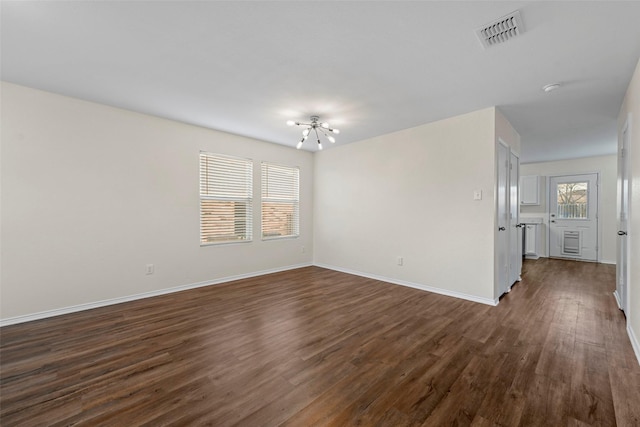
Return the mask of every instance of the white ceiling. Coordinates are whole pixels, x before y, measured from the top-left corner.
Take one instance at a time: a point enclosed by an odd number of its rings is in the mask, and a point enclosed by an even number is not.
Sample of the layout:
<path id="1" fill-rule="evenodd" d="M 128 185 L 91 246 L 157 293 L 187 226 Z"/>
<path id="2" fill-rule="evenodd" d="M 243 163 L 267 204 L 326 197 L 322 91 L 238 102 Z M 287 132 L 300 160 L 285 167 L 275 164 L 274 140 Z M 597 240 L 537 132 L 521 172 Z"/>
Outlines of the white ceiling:
<path id="1" fill-rule="evenodd" d="M 1 77 L 9 82 L 291 146 L 298 142 L 300 129 L 285 126 L 286 119 L 306 121 L 314 113 L 340 130 L 337 146 L 495 105 L 499 107 L 522 136 L 522 162 L 529 162 L 615 153 L 616 141 L 616 118 L 630 78 L 640 55 L 640 1 L 539 2 L 517 1 L 408 1 L 297 1 L 125 2 L 1 1 Z M 484 50 L 475 35 L 477 28 L 517 9 L 521 12 L 526 33 L 504 44 Z M 563 88 L 547 94 L 541 90 L 542 85 L 560 82 Z M 305 148 L 315 148 L 309 140 Z"/>

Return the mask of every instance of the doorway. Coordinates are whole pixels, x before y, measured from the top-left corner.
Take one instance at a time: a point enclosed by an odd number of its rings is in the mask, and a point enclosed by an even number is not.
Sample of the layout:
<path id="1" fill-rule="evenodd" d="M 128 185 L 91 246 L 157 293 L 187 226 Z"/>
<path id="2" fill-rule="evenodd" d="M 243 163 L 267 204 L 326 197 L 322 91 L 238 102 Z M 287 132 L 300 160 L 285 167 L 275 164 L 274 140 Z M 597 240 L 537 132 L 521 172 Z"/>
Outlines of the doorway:
<path id="1" fill-rule="evenodd" d="M 556 176 L 549 177 L 549 257 L 565 258 L 588 261 L 598 261 L 598 173 L 591 174 Z"/>

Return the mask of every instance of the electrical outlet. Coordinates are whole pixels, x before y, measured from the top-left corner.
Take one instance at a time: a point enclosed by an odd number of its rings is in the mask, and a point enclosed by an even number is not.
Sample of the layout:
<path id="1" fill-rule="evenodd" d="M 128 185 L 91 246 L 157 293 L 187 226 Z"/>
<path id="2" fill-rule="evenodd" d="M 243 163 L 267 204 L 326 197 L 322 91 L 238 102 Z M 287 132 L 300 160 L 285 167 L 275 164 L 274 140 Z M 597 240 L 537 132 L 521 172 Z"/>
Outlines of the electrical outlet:
<path id="1" fill-rule="evenodd" d="M 305 246 L 301 246 L 301 253 L 303 253 L 304 255 L 305 251 Z"/>
<path id="2" fill-rule="evenodd" d="M 154 264 L 147 264 L 146 267 L 146 275 L 150 275 L 154 273 Z"/>
<path id="3" fill-rule="evenodd" d="M 397 257 L 397 265 L 399 266 L 403 266 L 403 257 Z"/>

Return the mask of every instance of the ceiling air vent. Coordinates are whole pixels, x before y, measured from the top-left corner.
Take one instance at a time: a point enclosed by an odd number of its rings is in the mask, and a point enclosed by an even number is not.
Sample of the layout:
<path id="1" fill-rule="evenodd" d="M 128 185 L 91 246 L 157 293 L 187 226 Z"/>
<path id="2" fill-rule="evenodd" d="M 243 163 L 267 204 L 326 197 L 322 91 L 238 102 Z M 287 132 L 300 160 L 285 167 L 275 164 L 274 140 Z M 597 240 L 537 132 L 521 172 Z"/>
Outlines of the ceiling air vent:
<path id="1" fill-rule="evenodd" d="M 523 33 L 524 29 L 519 11 L 515 11 L 510 14 L 484 26 L 480 29 L 475 32 L 484 48 L 503 43 Z"/>

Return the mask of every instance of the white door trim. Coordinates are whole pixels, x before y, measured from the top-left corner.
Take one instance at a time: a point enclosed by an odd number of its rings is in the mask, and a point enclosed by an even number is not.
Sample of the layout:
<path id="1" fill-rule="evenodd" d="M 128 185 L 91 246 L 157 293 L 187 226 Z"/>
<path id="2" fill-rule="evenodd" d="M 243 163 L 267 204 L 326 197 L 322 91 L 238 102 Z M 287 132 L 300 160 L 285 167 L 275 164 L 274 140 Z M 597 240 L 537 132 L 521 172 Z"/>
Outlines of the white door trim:
<path id="1" fill-rule="evenodd" d="M 523 229 L 518 226 L 520 223 L 520 174 L 519 155 L 510 148 L 509 169 L 509 220 L 509 275 L 511 284 L 521 281 L 523 244 L 522 239 L 523 233 Z M 515 184 L 515 194 L 513 194 L 513 188 Z M 514 175 L 515 170 L 515 178 L 513 181 Z M 514 217 L 511 216 L 515 213 Z"/>
<path id="2" fill-rule="evenodd" d="M 616 202 L 617 206 L 616 213 L 616 232 L 620 231 L 622 226 L 622 217 L 621 206 L 623 194 L 622 185 L 623 176 L 621 170 L 625 171 L 627 182 L 627 190 L 626 194 L 627 200 L 626 207 L 625 230 L 627 234 L 622 242 L 620 241 L 621 237 L 617 237 L 616 264 L 616 288 L 614 295 L 620 309 L 629 314 L 629 285 L 631 260 L 630 253 L 630 229 L 631 225 L 629 220 L 630 216 L 631 206 L 630 200 L 631 194 L 631 177 L 629 172 L 630 166 L 630 149 L 629 144 L 631 132 L 632 116 L 629 112 L 624 124 L 621 129 L 618 151 L 617 153 L 618 159 L 617 194 Z M 626 248 L 626 255 L 625 288 L 622 296 L 618 291 L 620 284 L 620 268 L 621 262 L 620 245 L 624 244 Z M 621 150 L 625 150 L 623 158 Z M 625 166 L 620 165 L 623 161 Z"/>

